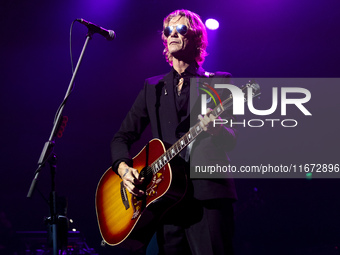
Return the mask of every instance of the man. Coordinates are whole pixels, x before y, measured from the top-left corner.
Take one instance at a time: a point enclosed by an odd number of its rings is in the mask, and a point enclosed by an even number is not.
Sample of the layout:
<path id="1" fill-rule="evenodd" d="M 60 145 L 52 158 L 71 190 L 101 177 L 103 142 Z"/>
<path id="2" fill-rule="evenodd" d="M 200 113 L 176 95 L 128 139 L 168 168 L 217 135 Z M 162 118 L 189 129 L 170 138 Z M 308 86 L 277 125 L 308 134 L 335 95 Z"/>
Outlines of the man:
<path id="1" fill-rule="evenodd" d="M 144 192 L 140 187 L 145 179 L 139 177 L 138 171 L 132 167 L 132 162 L 129 152 L 130 145 L 138 140 L 145 127 L 150 123 L 153 136 L 168 144 L 173 144 L 190 128 L 189 115 L 197 117 L 190 109 L 189 99 L 190 89 L 190 77 L 230 77 L 229 73 L 218 73 L 214 74 L 205 72 L 201 66 L 206 55 L 207 37 L 205 27 L 198 15 L 187 10 L 177 10 L 168 15 L 164 20 L 162 37 L 165 48 L 164 52 L 166 59 L 173 69 L 167 74 L 147 79 L 144 86 L 111 143 L 113 170 L 122 178 L 125 188 L 135 196 L 143 196 Z M 212 179 L 208 180 L 200 179 L 189 180 L 189 189 L 184 200 L 169 211 L 157 232 L 157 240 L 160 254 L 232 254 L 231 240 L 233 231 L 233 215 L 232 202 L 236 200 L 236 193 L 232 179 Z M 200 125 L 205 132 L 198 137 L 192 145 L 190 155 L 192 164 L 200 165 L 210 163 L 228 164 L 228 158 L 225 152 L 231 150 L 236 144 L 236 134 L 233 128 L 221 126 L 214 128 L 210 124 L 215 117 L 208 112 L 205 116 L 199 115 Z M 182 157 L 187 159 L 185 153 L 189 151 L 184 151 Z M 189 166 L 187 170 L 189 175 Z"/>

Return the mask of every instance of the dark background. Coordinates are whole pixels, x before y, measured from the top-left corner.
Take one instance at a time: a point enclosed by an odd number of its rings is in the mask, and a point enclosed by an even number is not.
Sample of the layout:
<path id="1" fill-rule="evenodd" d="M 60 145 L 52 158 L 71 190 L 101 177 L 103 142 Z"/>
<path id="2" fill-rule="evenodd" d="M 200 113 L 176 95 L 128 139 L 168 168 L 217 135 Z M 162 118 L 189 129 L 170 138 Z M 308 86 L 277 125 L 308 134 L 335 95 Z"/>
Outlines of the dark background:
<path id="1" fill-rule="evenodd" d="M 48 215 L 48 206 L 37 191 L 31 200 L 26 197 L 43 146 L 50 134 L 54 115 L 65 94 L 71 75 L 69 51 L 69 30 L 71 22 L 76 18 L 82 18 L 116 32 L 117 36 L 113 42 L 109 42 L 96 33 L 90 41 L 77 77 L 74 91 L 67 104 L 64 113 L 69 119 L 64 136 L 56 141 L 55 151 L 58 157 L 57 182 L 57 193 L 68 198 L 68 216 L 74 220 L 73 226 L 86 237 L 87 244 L 99 253 L 108 253 L 99 246 L 101 239 L 97 225 L 94 203 L 96 186 L 101 176 L 110 165 L 109 143 L 142 86 L 145 78 L 170 71 L 162 55 L 163 47 L 160 37 L 163 18 L 175 9 L 189 9 L 199 14 L 203 20 L 214 17 L 221 23 L 218 31 L 209 31 L 209 54 L 203 67 L 210 71 L 218 70 L 231 72 L 234 77 L 339 77 L 340 60 L 340 2 L 336 0 L 291 0 L 197 1 L 123 0 L 109 1 L 105 0 L 61 1 L 10 1 L 2 0 L 0 6 L 1 33 L 0 38 L 0 111 L 1 116 L 0 207 L 16 231 L 22 230 L 29 231 L 44 230 L 43 217 Z M 237 179 L 239 200 L 236 204 L 236 224 L 235 249 L 238 254 L 338 254 L 336 247 L 340 244 L 339 197 L 340 186 L 338 179 Z M 309 88 L 313 96 L 307 107 L 314 116 L 302 118 L 298 127 L 293 129 L 275 128 L 254 129 L 241 127 L 238 146 L 231 156 L 234 161 L 246 165 L 263 162 L 284 163 L 339 163 L 338 100 L 339 87 L 336 83 L 331 86 L 316 84 Z M 73 30 L 72 43 L 73 55 L 76 62 L 88 31 L 83 25 L 76 23 Z M 37 187 L 46 198 L 50 188 L 50 170 L 46 166 L 41 173 Z M 260 100 L 266 106 L 270 105 L 271 94 L 264 94 Z M 147 134 L 134 150 L 138 151 L 148 138 Z"/>

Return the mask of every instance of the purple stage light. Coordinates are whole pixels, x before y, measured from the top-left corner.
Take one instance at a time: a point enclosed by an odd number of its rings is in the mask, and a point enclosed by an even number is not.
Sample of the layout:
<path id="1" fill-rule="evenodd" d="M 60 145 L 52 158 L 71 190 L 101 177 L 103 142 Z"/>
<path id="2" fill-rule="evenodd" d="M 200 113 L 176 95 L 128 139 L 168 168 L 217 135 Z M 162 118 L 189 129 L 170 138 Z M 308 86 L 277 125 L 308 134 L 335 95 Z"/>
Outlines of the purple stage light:
<path id="1" fill-rule="evenodd" d="M 207 19 L 205 23 L 206 27 L 211 30 L 215 30 L 219 28 L 219 22 L 217 20 L 213 19 Z"/>

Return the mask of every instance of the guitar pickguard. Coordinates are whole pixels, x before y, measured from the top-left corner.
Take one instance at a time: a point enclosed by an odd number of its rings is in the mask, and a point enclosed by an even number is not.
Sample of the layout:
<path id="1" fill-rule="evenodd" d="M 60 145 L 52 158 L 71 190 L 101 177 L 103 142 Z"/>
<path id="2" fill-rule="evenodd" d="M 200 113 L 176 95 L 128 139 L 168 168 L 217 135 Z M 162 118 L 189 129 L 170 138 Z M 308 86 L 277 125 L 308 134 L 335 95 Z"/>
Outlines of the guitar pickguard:
<path id="1" fill-rule="evenodd" d="M 159 183 L 164 179 L 163 174 L 162 172 L 159 172 L 155 174 L 152 179 L 151 182 L 146 191 L 146 195 L 149 196 L 153 196 L 157 195 L 157 191 Z"/>
<path id="2" fill-rule="evenodd" d="M 145 201 L 149 201 L 155 199 L 154 197 L 158 195 L 158 189 L 159 185 L 164 179 L 164 175 L 163 173 L 164 169 L 162 169 L 162 170 L 155 174 L 152 178 L 146 190 L 145 195 L 146 196 L 141 199 L 137 198 L 136 196 L 132 196 L 132 204 L 133 212 L 132 219 L 134 219 L 138 217 L 143 211 L 145 209 L 146 203 Z"/>

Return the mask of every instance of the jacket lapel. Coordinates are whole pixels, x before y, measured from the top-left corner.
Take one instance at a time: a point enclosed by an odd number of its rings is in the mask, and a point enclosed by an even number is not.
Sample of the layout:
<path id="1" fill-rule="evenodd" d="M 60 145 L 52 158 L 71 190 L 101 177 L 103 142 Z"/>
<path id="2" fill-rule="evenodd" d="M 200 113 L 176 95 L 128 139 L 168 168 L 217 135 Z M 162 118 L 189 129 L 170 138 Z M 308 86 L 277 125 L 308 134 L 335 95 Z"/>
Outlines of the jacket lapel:
<path id="1" fill-rule="evenodd" d="M 160 97 L 160 102 L 159 109 L 157 113 L 158 124 L 161 128 L 159 130 L 160 138 L 163 140 L 168 140 L 168 137 L 160 130 L 175 130 L 178 124 L 178 120 L 175 102 L 173 84 L 173 71 L 171 71 L 167 74 L 166 74 L 160 82 L 164 84 L 163 85 L 162 91 Z M 171 141 L 174 142 L 176 141 Z"/>
<path id="2" fill-rule="evenodd" d="M 198 119 L 198 115 L 200 111 L 201 107 L 201 103 L 199 95 L 199 88 L 198 86 L 199 78 L 205 77 L 209 77 L 206 75 L 205 70 L 201 67 L 200 66 L 197 70 L 197 74 L 196 76 L 191 78 L 190 81 L 190 93 L 189 102 L 187 106 L 187 113 L 186 117 L 183 121 L 178 124 L 176 131 L 176 135 L 178 138 L 185 134 L 189 129 L 191 125 L 191 124 L 195 124 Z"/>

